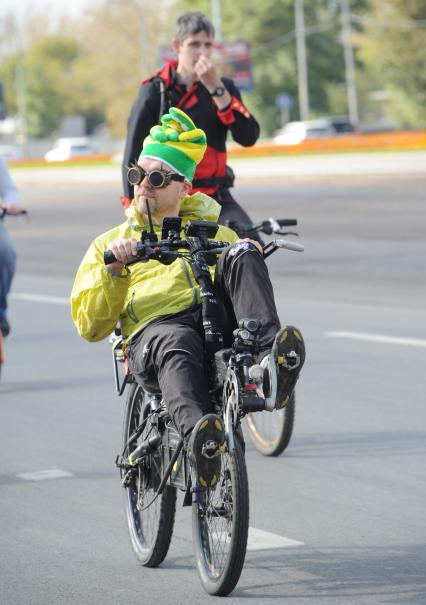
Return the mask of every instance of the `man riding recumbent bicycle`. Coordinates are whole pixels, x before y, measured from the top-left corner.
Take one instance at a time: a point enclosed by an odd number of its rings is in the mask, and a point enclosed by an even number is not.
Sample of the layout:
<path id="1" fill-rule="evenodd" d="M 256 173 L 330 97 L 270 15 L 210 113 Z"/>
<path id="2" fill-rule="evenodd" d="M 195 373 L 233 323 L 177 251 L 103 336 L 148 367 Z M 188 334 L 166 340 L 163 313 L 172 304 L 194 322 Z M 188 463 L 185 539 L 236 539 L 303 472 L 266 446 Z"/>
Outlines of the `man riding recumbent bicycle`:
<path id="1" fill-rule="evenodd" d="M 132 546 L 143 565 L 157 566 L 166 556 L 173 528 L 177 486 L 185 491 L 185 503 L 192 504 L 194 539 L 198 571 L 205 589 L 212 594 L 228 594 L 236 585 L 244 562 L 248 528 L 248 490 L 240 425 L 243 414 L 287 405 L 305 358 L 303 338 L 297 328 L 280 326 L 262 247 L 256 241 L 242 240 L 231 229 L 215 224 L 220 211 L 215 201 L 202 194 L 188 195 L 194 171 L 206 148 L 205 136 L 181 110 L 172 107 L 146 139 L 138 162 L 127 173 L 135 194 L 126 222 L 95 239 L 79 267 L 72 293 L 72 316 L 81 336 L 92 342 L 108 337 L 119 320 L 127 362 L 134 380 L 129 393 L 125 413 L 123 451 L 117 460 L 126 490 L 126 508 Z M 296 244 L 282 241 L 281 247 L 300 249 Z M 280 245 L 273 242 L 270 253 Z"/>

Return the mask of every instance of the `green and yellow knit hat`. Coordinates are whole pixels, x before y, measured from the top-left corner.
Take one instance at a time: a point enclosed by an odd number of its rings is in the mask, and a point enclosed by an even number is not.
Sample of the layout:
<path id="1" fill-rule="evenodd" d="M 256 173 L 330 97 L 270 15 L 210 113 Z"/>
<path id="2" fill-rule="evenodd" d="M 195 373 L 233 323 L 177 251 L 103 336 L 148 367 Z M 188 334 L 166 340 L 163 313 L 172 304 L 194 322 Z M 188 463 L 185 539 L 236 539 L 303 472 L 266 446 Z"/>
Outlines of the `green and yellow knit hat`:
<path id="1" fill-rule="evenodd" d="M 191 183 L 197 165 L 203 158 L 207 145 L 204 131 L 196 127 L 191 118 L 178 108 L 171 107 L 168 114 L 163 115 L 161 119 L 161 125 L 157 125 L 151 128 L 149 135 L 145 138 L 139 160 L 143 157 L 160 160 L 182 175 Z"/>

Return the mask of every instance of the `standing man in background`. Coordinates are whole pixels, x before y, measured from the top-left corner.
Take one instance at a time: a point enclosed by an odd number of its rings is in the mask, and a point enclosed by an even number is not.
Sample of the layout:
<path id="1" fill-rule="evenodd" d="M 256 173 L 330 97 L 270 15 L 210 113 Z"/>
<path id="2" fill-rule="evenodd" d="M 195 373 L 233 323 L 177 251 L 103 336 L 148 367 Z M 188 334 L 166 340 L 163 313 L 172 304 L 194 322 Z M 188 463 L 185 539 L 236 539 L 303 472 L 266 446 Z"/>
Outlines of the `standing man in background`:
<path id="1" fill-rule="evenodd" d="M 5 337 L 8 335 L 10 330 L 10 326 L 6 316 L 7 302 L 7 297 L 15 271 L 16 261 L 16 255 L 11 238 L 1 220 L 0 221 L 0 329 Z M 20 196 L 18 191 L 10 176 L 5 160 L 0 155 L 0 208 L 8 214 L 19 214 L 23 211 L 19 204 L 20 200 Z"/>
<path id="2" fill-rule="evenodd" d="M 233 186 L 233 172 L 227 165 L 226 139 L 229 130 L 235 141 L 244 146 L 253 146 L 258 139 L 260 130 L 257 122 L 242 102 L 239 91 L 231 78 L 221 77 L 211 60 L 214 43 L 214 27 L 205 15 L 199 12 L 188 12 L 177 18 L 175 38 L 172 45 L 178 56 L 177 61 L 168 62 L 157 75 L 143 82 L 128 121 L 128 130 L 123 161 L 123 177 L 124 197 L 121 202 L 126 207 L 130 204 L 132 193 L 127 180 L 127 168 L 136 161 L 141 147 L 152 126 L 159 123 L 162 115 L 172 106 L 178 107 L 185 111 L 206 134 L 208 146 L 204 158 L 197 168 L 190 193 L 201 192 L 214 198 L 221 206 L 220 223 L 227 220 L 250 224 L 250 218 L 233 197 L 229 189 Z"/>

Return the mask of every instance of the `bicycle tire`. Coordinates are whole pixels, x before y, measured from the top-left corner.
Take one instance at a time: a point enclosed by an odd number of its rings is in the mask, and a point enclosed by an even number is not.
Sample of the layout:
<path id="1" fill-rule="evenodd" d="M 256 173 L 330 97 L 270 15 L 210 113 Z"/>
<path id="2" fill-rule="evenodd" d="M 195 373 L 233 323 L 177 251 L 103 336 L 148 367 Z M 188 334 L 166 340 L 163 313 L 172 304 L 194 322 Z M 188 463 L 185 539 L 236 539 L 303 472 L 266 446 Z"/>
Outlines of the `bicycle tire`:
<path id="1" fill-rule="evenodd" d="M 148 567 L 157 567 L 166 557 L 172 537 L 176 510 L 176 488 L 167 485 L 162 493 L 144 510 L 138 510 L 138 503 L 141 508 L 153 500 L 163 473 L 163 458 L 160 447 L 155 453 L 145 457 L 142 464 L 138 467 L 135 478 L 129 487 L 125 487 L 125 510 L 130 539 L 135 556 L 142 565 Z M 134 382 L 129 390 L 125 410 L 123 432 L 123 447 L 144 418 L 149 414 L 146 397 L 142 388 Z M 130 446 L 124 453 L 125 457 L 145 438 L 149 430 L 149 419 L 143 432 Z"/>
<path id="2" fill-rule="evenodd" d="M 205 590 L 211 595 L 226 596 L 234 589 L 240 577 L 244 563 L 247 545 L 249 521 L 249 496 L 247 472 L 243 450 L 239 438 L 235 436 L 235 448 L 233 454 L 225 453 L 221 455 L 221 474 L 217 486 L 213 489 L 207 489 L 199 494 L 200 501 L 192 504 L 192 522 L 194 550 L 198 574 Z M 223 526 L 219 525 L 221 520 L 225 520 Z"/>
<path id="3" fill-rule="evenodd" d="M 294 427 L 295 413 L 295 405 L 296 401 L 294 391 L 288 403 L 283 409 L 270 412 L 267 411 L 247 414 L 244 420 L 244 425 L 246 432 L 254 446 L 262 455 L 273 457 L 279 456 L 287 447 L 290 441 Z"/>

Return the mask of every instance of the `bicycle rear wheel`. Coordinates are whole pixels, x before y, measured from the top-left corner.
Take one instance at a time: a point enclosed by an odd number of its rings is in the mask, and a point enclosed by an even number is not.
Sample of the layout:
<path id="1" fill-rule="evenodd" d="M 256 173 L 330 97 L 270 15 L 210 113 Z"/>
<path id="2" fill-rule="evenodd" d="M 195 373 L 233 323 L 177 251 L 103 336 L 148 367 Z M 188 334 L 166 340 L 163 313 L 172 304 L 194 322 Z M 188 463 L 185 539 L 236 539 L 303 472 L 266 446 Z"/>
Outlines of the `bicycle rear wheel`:
<path id="1" fill-rule="evenodd" d="M 293 393 L 287 405 L 282 409 L 271 412 L 267 411 L 247 414 L 244 420 L 244 426 L 249 437 L 256 449 L 265 456 L 278 456 L 285 450 L 289 443 L 292 435 L 295 416 L 295 393 Z"/>
<path id="2" fill-rule="evenodd" d="M 176 488 L 167 485 L 163 492 L 154 500 L 156 492 L 163 475 L 163 458 L 160 446 L 154 453 L 145 457 L 141 464 L 137 466 L 129 486 L 125 488 L 125 510 L 130 538 L 135 555 L 141 564 L 148 567 L 156 567 L 162 562 L 167 554 L 170 544 L 173 530 L 176 508 Z M 126 402 L 123 432 L 123 448 L 141 423 L 145 421 L 145 426 L 141 434 L 129 443 L 124 452 L 124 457 L 128 456 L 139 444 L 149 436 L 152 429 L 149 416 L 151 411 L 143 390 L 138 384 L 132 384 Z"/>
<path id="3" fill-rule="evenodd" d="M 235 587 L 239 579 L 243 566 L 246 552 L 249 520 L 249 497 L 247 473 L 243 451 L 239 439 L 235 437 L 235 449 L 233 454 L 227 453 L 221 455 L 221 470 L 220 479 L 214 489 L 207 489 L 199 494 L 201 501 L 193 503 L 192 514 L 193 540 L 198 573 L 203 586 L 209 594 L 223 596 L 228 595 Z"/>

